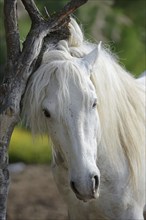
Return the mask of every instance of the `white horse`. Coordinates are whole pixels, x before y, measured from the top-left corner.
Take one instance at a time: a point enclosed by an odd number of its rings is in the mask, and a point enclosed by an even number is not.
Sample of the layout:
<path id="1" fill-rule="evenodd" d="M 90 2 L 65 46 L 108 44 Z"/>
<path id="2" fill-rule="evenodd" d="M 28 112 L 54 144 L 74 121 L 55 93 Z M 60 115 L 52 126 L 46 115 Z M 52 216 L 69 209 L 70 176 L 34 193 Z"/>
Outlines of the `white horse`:
<path id="1" fill-rule="evenodd" d="M 69 220 L 97 220 L 101 219 L 128 220 L 143 220 L 143 210 L 145 203 L 145 138 L 144 134 L 145 130 L 144 115 L 144 86 L 125 71 L 118 63 L 115 57 L 100 45 L 90 44 L 84 40 L 83 35 L 77 23 L 72 19 L 69 25 L 71 35 L 69 41 L 60 41 L 57 46 L 50 46 L 49 50 L 45 53 L 41 66 L 34 74 L 27 87 L 23 102 L 23 114 L 31 128 L 33 133 L 48 133 L 52 140 L 53 144 L 53 173 L 58 187 L 68 206 Z"/>

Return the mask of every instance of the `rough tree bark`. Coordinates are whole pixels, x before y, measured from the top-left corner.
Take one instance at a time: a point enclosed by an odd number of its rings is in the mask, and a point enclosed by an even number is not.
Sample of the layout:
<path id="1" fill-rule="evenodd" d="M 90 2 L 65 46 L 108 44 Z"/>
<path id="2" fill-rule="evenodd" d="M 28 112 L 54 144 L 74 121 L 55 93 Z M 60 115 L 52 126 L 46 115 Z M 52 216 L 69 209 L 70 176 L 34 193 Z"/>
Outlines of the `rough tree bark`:
<path id="1" fill-rule="evenodd" d="M 35 4 L 33 0 L 21 0 L 24 6 L 30 17 L 32 23 L 31 28 L 25 40 L 21 50 L 20 44 L 19 31 L 18 27 L 17 14 L 17 0 L 4 0 L 4 8 L 5 28 L 7 48 L 7 62 L 4 82 L 0 87 L 0 220 L 6 220 L 6 207 L 9 184 L 8 159 L 8 148 L 11 136 L 15 126 L 20 120 L 21 104 L 21 98 L 25 90 L 26 84 L 30 76 L 34 71 L 40 64 L 41 58 L 48 44 L 52 43 L 57 43 L 59 40 L 67 38 L 69 35 L 69 31 L 67 26 L 69 21 L 69 15 L 79 7 L 83 4 L 87 2 L 87 0 L 73 0 L 68 3 L 61 11 L 57 13 L 47 20 L 43 18 L 43 17 Z"/>

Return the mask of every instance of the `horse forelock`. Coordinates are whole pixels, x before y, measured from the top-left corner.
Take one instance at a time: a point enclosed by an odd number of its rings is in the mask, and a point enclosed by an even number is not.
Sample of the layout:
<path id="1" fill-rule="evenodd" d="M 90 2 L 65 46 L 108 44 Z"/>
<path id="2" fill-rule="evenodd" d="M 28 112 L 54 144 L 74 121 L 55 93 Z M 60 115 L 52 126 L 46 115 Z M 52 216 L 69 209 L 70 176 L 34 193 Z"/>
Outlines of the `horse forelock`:
<path id="1" fill-rule="evenodd" d="M 33 133 L 45 133 L 49 130 L 45 121 L 42 109 L 42 104 L 44 100 L 47 96 L 47 92 L 49 85 L 51 77 L 54 75 L 58 83 L 58 107 L 59 111 L 58 118 L 64 117 L 65 113 L 65 106 L 68 106 L 70 99 L 69 93 L 70 87 L 70 83 L 74 83 L 79 89 L 85 93 L 86 87 L 84 79 L 84 74 L 82 70 L 74 61 L 75 58 L 70 55 L 67 50 L 64 46 L 64 40 L 61 45 L 56 49 L 50 50 L 46 52 L 43 58 L 43 61 L 40 67 L 33 75 L 27 87 L 23 101 L 23 105 L 22 114 L 26 123 L 31 129 Z"/>

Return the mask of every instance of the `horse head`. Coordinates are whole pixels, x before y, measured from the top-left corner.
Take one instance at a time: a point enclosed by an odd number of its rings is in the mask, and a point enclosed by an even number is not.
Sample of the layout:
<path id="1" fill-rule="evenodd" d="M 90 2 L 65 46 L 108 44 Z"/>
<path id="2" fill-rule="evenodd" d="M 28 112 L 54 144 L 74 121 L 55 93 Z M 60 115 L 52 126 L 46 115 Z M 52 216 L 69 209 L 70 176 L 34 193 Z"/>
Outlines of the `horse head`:
<path id="1" fill-rule="evenodd" d="M 98 102 L 96 92 L 93 84 L 90 79 L 92 73 L 92 69 L 97 58 L 99 49 L 98 47 L 82 58 L 78 58 L 72 57 L 68 60 L 64 59 L 60 60 L 50 61 L 49 65 L 53 74 L 51 74 L 45 97 L 41 105 L 44 119 L 55 148 L 62 156 L 67 164 L 69 176 L 70 186 L 78 198 L 82 200 L 86 200 L 98 197 L 98 195 L 100 180 L 100 173 L 96 164 L 97 154 L 97 142 L 99 141 L 100 133 L 100 124 L 97 109 Z M 56 54 L 60 52 L 57 50 Z"/>

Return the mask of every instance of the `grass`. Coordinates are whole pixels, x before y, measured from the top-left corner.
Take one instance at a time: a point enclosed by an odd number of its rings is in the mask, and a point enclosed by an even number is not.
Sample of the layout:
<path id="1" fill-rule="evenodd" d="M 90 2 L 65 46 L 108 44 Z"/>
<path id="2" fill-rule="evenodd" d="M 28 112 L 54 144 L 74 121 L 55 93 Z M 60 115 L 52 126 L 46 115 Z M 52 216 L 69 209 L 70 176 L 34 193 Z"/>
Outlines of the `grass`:
<path id="1" fill-rule="evenodd" d="M 30 132 L 23 129 L 19 127 L 16 127 L 12 135 L 10 143 L 9 152 L 9 159 L 10 163 L 19 162 L 21 161 L 22 162 L 30 164 L 38 163 L 42 164 L 46 163 L 50 163 L 51 159 L 51 141 L 47 139 L 49 138 L 46 136 L 38 136 L 34 138 L 32 136 Z"/>

